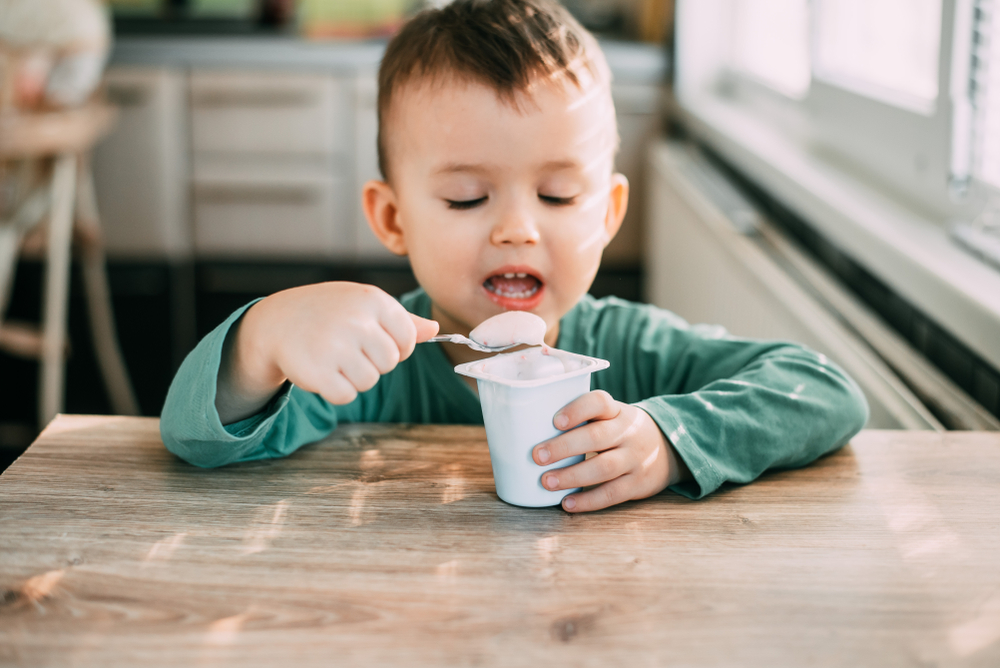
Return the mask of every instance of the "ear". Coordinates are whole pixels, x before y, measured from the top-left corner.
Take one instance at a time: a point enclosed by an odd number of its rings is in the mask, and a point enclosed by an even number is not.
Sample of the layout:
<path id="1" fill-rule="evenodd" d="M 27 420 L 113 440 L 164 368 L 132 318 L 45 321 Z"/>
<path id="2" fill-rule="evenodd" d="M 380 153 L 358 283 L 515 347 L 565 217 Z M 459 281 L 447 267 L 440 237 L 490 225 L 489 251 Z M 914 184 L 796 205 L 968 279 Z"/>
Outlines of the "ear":
<path id="1" fill-rule="evenodd" d="M 605 221 L 605 226 L 608 243 L 612 240 L 620 228 L 627 210 L 629 195 L 629 183 L 627 178 L 621 173 L 612 174 L 608 208 Z"/>
<path id="2" fill-rule="evenodd" d="M 404 256 L 408 253 L 403 232 L 399 222 L 399 211 L 395 194 L 390 185 L 382 181 L 372 180 L 363 185 L 362 204 L 369 226 L 380 241 L 388 250 L 397 255 Z"/>

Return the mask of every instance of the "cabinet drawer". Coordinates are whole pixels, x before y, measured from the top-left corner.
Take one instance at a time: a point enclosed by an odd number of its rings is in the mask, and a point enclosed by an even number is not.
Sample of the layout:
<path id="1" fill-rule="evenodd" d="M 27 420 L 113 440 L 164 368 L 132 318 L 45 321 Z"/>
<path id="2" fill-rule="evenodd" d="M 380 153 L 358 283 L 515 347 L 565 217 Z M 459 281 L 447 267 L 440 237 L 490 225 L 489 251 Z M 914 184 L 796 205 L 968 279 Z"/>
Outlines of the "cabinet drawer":
<path id="1" fill-rule="evenodd" d="M 114 67 L 106 73 L 107 96 L 119 109 L 118 121 L 110 134 L 96 148 L 93 155 L 93 168 L 97 200 L 109 256 L 114 258 L 161 257 L 185 257 L 190 255 L 191 245 L 188 209 L 186 119 L 186 77 L 180 72 L 164 68 Z"/>
<path id="2" fill-rule="evenodd" d="M 195 72 L 190 75 L 190 100 L 192 119 L 192 147 L 195 152 L 330 154 L 345 151 L 350 140 L 351 90 L 350 83 L 333 76 L 277 73 L 215 72 Z"/>
<path id="3" fill-rule="evenodd" d="M 354 238 L 349 225 L 350 213 L 346 180 L 338 177 L 317 177 L 308 179 L 281 180 L 237 179 L 198 179 L 193 186 L 194 241 L 196 253 L 203 256 L 308 257 L 325 257 L 348 254 L 353 250 Z"/>

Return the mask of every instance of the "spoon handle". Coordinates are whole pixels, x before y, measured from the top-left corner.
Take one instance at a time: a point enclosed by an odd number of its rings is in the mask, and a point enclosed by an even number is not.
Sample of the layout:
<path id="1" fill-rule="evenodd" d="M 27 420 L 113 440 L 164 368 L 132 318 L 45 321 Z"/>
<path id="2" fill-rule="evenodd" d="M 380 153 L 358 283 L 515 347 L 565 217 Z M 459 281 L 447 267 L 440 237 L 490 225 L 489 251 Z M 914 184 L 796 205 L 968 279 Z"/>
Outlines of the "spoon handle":
<path id="1" fill-rule="evenodd" d="M 446 335 L 438 335 L 426 340 L 425 342 L 449 342 L 463 344 L 476 343 L 469 339 L 459 334 L 448 334 Z"/>
<path id="2" fill-rule="evenodd" d="M 459 334 L 449 334 L 445 335 L 438 335 L 426 340 L 425 342 L 447 342 L 465 345 L 475 350 L 483 352 L 498 352 L 513 347 L 519 344 L 514 344 L 502 346 L 485 346 L 469 338 Z"/>

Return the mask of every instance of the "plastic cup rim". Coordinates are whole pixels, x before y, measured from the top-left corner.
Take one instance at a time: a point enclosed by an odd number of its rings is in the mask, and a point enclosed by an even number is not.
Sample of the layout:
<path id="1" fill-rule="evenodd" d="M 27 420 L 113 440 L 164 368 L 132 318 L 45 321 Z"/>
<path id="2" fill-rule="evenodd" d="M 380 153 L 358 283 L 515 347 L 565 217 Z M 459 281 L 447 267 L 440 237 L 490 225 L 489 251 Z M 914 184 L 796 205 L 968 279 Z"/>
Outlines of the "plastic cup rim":
<path id="1" fill-rule="evenodd" d="M 517 355 L 522 355 L 528 351 L 541 350 L 543 346 L 535 346 L 529 348 L 507 353 L 503 353 L 479 360 L 458 365 L 454 369 L 456 373 L 477 379 L 517 388 L 532 388 L 551 384 L 556 382 L 602 370 L 610 366 L 610 362 L 606 360 L 552 348 L 548 348 L 551 354 L 584 361 L 584 365 L 580 368 L 554 376 L 539 379 L 521 380 L 504 378 L 478 370 L 475 367 L 489 361 L 508 356 Z"/>

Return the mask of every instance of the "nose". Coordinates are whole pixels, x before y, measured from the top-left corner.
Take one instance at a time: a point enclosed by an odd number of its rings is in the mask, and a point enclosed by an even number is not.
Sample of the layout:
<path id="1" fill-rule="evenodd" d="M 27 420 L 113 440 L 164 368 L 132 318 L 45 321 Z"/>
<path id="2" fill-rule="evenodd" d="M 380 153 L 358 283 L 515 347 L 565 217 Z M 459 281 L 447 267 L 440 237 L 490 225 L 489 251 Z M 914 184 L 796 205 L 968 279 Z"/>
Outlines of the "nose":
<path id="1" fill-rule="evenodd" d="M 500 218 L 494 226 L 490 238 L 491 243 L 495 245 L 513 245 L 536 244 L 539 240 L 539 233 L 532 212 L 525 206 L 515 205 L 502 212 Z"/>

